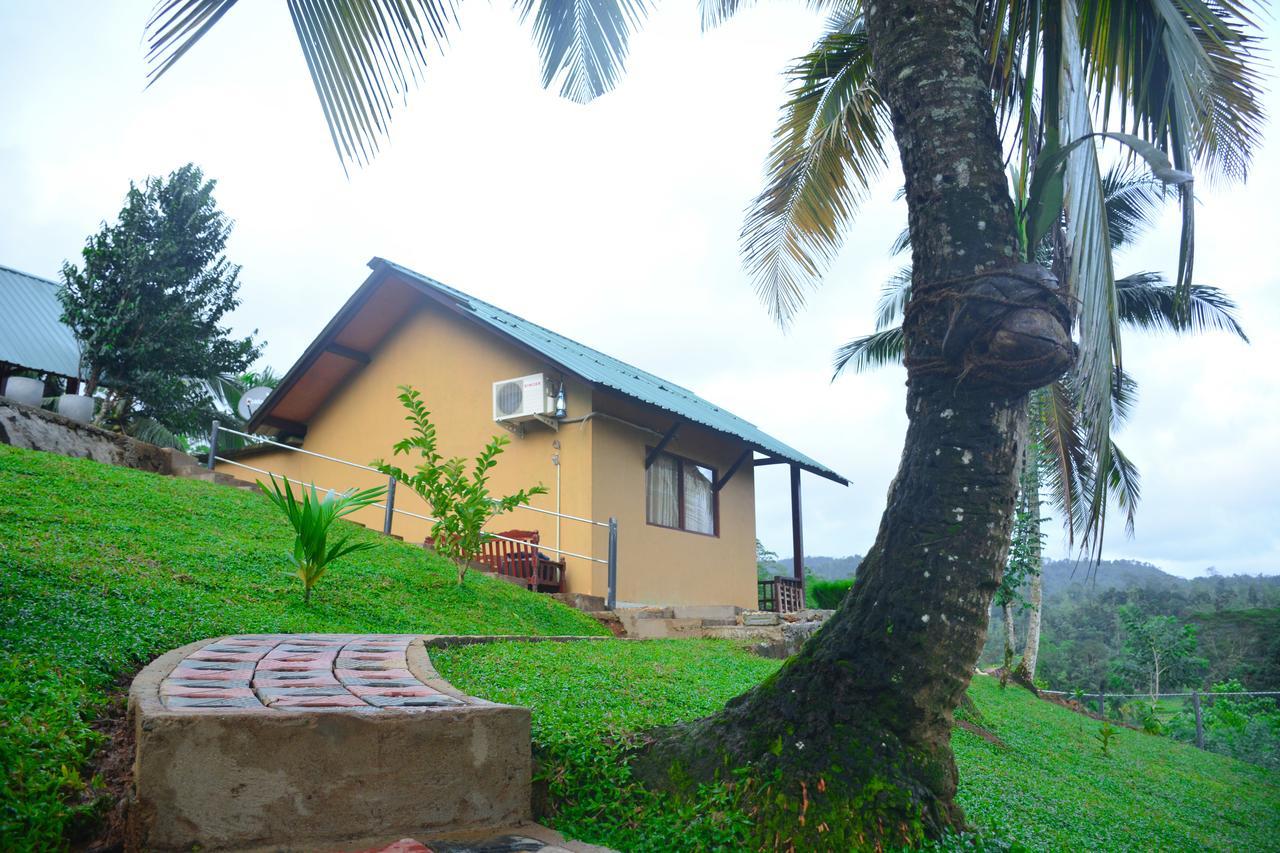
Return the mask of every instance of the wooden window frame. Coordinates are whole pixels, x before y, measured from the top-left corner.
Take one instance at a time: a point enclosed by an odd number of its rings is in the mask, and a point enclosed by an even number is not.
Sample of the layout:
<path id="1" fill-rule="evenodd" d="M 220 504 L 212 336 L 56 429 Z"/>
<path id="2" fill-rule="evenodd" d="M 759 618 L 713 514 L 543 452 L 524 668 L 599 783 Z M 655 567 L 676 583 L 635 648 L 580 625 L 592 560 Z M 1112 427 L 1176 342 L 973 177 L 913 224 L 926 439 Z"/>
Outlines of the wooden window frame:
<path id="1" fill-rule="evenodd" d="M 711 471 L 711 484 L 717 483 L 719 474 L 714 466 L 678 454 L 663 450 L 654 457 L 654 464 L 665 455 L 677 461 L 677 502 L 678 526 L 665 525 L 649 520 L 648 468 L 646 469 L 645 492 L 645 507 L 646 525 L 658 528 L 713 538 L 720 538 L 720 509 L 719 492 L 712 489 L 712 511 L 714 532 L 710 533 L 691 530 L 685 527 L 685 506 L 684 465 L 689 464 Z M 653 448 L 647 445 L 645 449 L 646 457 Z"/>

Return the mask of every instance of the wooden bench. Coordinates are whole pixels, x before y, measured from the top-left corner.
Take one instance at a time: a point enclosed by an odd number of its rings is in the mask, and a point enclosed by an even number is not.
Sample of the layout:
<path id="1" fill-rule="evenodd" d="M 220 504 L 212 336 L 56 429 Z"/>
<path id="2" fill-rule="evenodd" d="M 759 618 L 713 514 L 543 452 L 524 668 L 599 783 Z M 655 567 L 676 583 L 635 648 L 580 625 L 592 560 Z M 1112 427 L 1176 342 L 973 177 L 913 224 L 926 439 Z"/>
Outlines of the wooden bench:
<path id="1" fill-rule="evenodd" d="M 522 582 L 528 589 L 541 592 L 561 592 L 565 565 L 565 559 L 552 560 L 543 555 L 537 546 L 540 542 L 539 531 L 510 530 L 495 534 L 503 538 L 491 538 L 485 543 L 480 561 L 486 564 L 495 573 Z"/>

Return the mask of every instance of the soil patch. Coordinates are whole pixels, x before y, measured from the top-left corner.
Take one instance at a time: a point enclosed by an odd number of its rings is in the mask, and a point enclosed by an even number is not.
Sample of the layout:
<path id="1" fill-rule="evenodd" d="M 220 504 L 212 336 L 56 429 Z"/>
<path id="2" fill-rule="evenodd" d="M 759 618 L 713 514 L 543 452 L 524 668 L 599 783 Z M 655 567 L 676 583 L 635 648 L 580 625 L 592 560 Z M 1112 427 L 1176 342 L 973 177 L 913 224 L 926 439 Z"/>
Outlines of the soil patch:
<path id="1" fill-rule="evenodd" d="M 113 853 L 124 850 L 126 818 L 131 789 L 134 754 L 134 733 L 127 714 L 130 676 L 114 685 L 101 716 L 93 722 L 92 728 L 104 736 L 102 745 L 92 757 L 83 774 L 94 781 L 82 796 L 85 802 L 96 800 L 99 806 L 82 825 L 73 828 L 67 840 L 71 849 L 80 853 Z"/>

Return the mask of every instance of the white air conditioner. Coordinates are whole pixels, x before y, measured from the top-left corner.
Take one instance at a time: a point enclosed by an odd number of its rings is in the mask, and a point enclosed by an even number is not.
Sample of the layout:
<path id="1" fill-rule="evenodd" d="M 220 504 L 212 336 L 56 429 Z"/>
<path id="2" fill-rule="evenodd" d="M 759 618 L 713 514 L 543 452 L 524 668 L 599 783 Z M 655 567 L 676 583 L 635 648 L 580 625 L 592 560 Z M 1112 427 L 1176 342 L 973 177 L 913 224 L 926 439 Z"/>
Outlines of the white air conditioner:
<path id="1" fill-rule="evenodd" d="M 557 423 L 552 416 L 555 411 L 555 385 L 550 378 L 540 373 L 492 383 L 493 420 L 511 429 L 529 420 L 536 420 L 555 427 Z"/>

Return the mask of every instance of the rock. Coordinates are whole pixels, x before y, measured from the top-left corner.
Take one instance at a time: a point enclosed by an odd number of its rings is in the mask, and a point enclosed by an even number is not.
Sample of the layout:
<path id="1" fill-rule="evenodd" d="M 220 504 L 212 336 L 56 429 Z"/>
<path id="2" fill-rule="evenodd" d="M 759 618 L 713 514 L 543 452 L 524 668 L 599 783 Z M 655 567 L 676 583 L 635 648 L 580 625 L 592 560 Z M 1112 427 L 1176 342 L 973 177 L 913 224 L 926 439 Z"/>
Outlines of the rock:
<path id="1" fill-rule="evenodd" d="M 6 399 L 0 402 L 0 442 L 21 448 L 50 452 L 163 474 L 169 473 L 170 459 L 163 449 L 127 436 L 73 420 L 62 415 Z"/>
<path id="2" fill-rule="evenodd" d="M 813 609 L 806 609 L 782 614 L 782 618 L 787 622 L 795 623 L 800 622 L 823 622 L 834 614 L 835 610 Z"/>
<path id="3" fill-rule="evenodd" d="M 741 624 L 748 627 L 771 626 L 778 625 L 780 621 L 778 614 L 772 612 L 762 611 L 748 611 L 741 614 Z"/>

